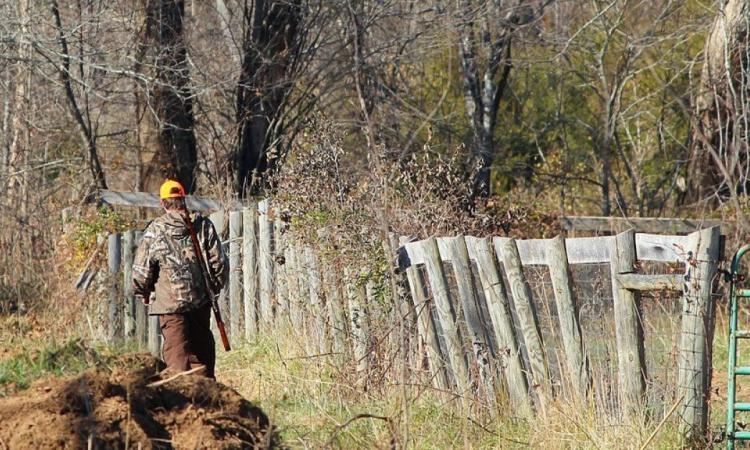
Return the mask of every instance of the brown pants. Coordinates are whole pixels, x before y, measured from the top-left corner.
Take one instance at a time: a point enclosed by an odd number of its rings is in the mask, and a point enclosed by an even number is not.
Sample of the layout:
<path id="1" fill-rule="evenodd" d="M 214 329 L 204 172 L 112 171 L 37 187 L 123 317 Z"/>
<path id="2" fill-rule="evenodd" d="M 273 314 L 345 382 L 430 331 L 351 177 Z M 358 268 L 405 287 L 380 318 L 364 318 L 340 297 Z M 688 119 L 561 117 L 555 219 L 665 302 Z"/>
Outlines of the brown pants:
<path id="1" fill-rule="evenodd" d="M 207 367 L 204 374 L 210 378 L 214 378 L 215 356 L 215 343 L 213 335 L 210 329 L 210 321 L 211 307 L 209 303 L 200 308 L 186 313 L 159 315 L 160 326 L 164 341 L 162 351 L 164 360 L 168 368 L 179 371 L 186 371 L 202 366 Z"/>

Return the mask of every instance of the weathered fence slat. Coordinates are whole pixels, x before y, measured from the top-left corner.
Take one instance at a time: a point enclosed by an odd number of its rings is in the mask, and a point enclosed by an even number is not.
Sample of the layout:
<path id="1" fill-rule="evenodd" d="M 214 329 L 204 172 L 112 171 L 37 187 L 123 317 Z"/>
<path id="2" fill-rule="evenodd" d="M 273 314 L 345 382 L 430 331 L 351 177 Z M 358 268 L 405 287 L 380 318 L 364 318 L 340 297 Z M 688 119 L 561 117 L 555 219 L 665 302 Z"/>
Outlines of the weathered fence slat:
<path id="1" fill-rule="evenodd" d="M 654 275 L 627 273 L 625 274 L 618 274 L 617 279 L 621 287 L 625 289 L 639 291 L 667 290 L 676 291 L 682 291 L 685 281 L 684 274 L 658 274 Z"/>
<path id="2" fill-rule="evenodd" d="M 216 233 L 220 236 L 224 236 L 225 224 L 226 212 L 223 210 L 219 210 L 210 214 L 209 218 L 214 226 Z"/>
<path id="3" fill-rule="evenodd" d="M 476 301 L 477 297 L 474 291 L 473 278 L 468 253 L 464 236 L 460 235 L 455 237 L 437 239 L 442 260 L 450 261 L 455 277 L 460 304 L 462 314 L 457 314 L 465 323 L 468 331 L 474 358 L 478 365 L 480 378 L 486 394 L 486 400 L 493 405 L 495 401 L 495 391 L 493 378 L 489 360 L 489 341 L 486 328 Z"/>
<path id="4" fill-rule="evenodd" d="M 297 278 L 299 289 L 299 295 L 297 303 L 303 323 L 301 329 L 304 335 L 304 343 L 305 351 L 308 356 L 313 355 L 318 353 L 319 345 L 317 338 L 318 332 L 315 325 L 315 319 L 310 304 L 310 283 L 308 266 L 306 253 L 304 248 L 296 244 L 295 249 L 297 273 Z"/>
<path id="5" fill-rule="evenodd" d="M 346 282 L 347 297 L 350 325 L 352 337 L 352 347 L 358 373 L 364 376 L 365 381 L 369 370 L 369 356 L 368 354 L 370 345 L 369 338 L 369 331 L 365 318 L 364 299 L 366 294 L 364 289 L 350 270 L 347 267 L 344 274 Z"/>
<path id="6" fill-rule="evenodd" d="M 161 356 L 161 334 L 159 320 L 159 316 L 152 315 L 148 317 L 148 349 L 151 354 L 159 359 Z"/>
<path id="7" fill-rule="evenodd" d="M 346 350 L 346 335 L 345 318 L 342 309 L 342 299 L 339 279 L 335 272 L 333 265 L 327 264 L 324 270 L 323 276 L 324 282 L 324 290 L 326 294 L 326 299 L 327 313 L 330 323 L 330 328 L 333 341 L 332 351 L 337 354 L 344 354 Z"/>
<path id="8" fill-rule="evenodd" d="M 716 226 L 724 224 L 723 220 L 712 219 L 668 218 L 648 218 L 632 217 L 628 218 L 614 217 L 582 216 L 567 216 L 560 219 L 562 225 L 565 230 L 590 231 L 620 231 L 632 228 L 638 231 L 654 233 L 690 233 L 703 227 Z"/>
<path id="9" fill-rule="evenodd" d="M 711 351 L 714 321 L 714 311 L 711 293 L 717 271 L 720 252 L 720 228 L 717 226 L 689 234 L 689 250 L 693 253 L 689 265 L 689 277 L 686 281 L 683 299 L 681 332 L 678 365 L 678 395 L 684 399 L 678 411 L 680 419 L 680 432 L 689 442 L 704 437 L 708 422 L 708 396 L 711 380 Z"/>
<path id="10" fill-rule="evenodd" d="M 289 300 L 287 291 L 286 274 L 286 270 L 284 256 L 284 250 L 285 246 L 283 234 L 283 230 L 284 226 L 277 208 L 274 208 L 273 233 L 273 248 L 274 280 L 273 284 L 275 289 L 275 302 L 279 311 L 279 315 L 287 321 L 289 320 Z"/>
<path id="11" fill-rule="evenodd" d="M 242 226 L 243 238 L 242 267 L 243 297 L 245 332 L 245 338 L 251 341 L 257 331 L 258 273 L 257 211 L 257 206 L 252 204 L 243 210 L 243 222 Z"/>
<path id="12" fill-rule="evenodd" d="M 547 239 L 525 239 L 523 240 L 516 240 L 515 242 L 519 256 L 522 265 L 543 265 L 547 263 L 546 256 Z"/>
<path id="13" fill-rule="evenodd" d="M 612 246 L 611 242 L 615 237 L 609 236 L 599 237 L 569 238 L 565 240 L 567 259 L 569 264 L 585 264 L 606 263 L 610 263 L 610 251 Z"/>
<path id="14" fill-rule="evenodd" d="M 148 342 L 148 324 L 147 307 L 143 304 L 139 302 L 135 302 L 135 336 L 139 346 L 139 348 L 143 349 L 147 348 Z M 140 244 L 143 237 L 143 232 L 138 230 L 135 234 L 135 238 L 134 242 L 136 249 Z M 126 283 L 132 285 L 132 279 L 130 280 L 126 280 Z"/>
<path id="15" fill-rule="evenodd" d="M 398 236 L 394 233 L 388 233 L 388 238 L 384 245 L 388 267 L 392 269 L 391 274 L 394 278 L 395 292 L 393 295 L 393 300 L 395 304 L 393 310 L 394 319 L 393 324 L 397 328 L 391 334 L 398 339 L 396 351 L 401 353 L 401 357 L 398 362 L 402 365 L 401 370 L 405 372 L 410 363 L 414 358 L 414 340 L 411 338 L 414 330 L 414 318 L 411 313 L 414 309 L 411 297 L 408 292 L 408 281 L 405 273 L 394 269 L 399 252 L 399 247 Z"/>
<path id="16" fill-rule="evenodd" d="M 99 190 L 85 200 L 89 201 L 98 200 L 105 204 L 125 206 L 132 206 L 154 208 L 161 208 L 159 196 L 153 193 L 141 192 L 125 192 L 105 190 Z M 185 198 L 187 206 L 190 210 L 204 210 L 208 211 L 221 209 L 221 206 L 218 201 L 210 198 L 189 195 Z"/>
<path id="17" fill-rule="evenodd" d="M 229 286 L 228 290 L 229 304 L 228 318 L 229 326 L 227 330 L 231 339 L 236 340 L 240 339 L 244 334 L 242 327 L 243 323 L 244 309 L 242 303 L 241 268 L 241 250 L 242 246 L 240 242 L 242 234 L 242 211 L 233 211 L 230 213 L 229 226 L 229 262 L 230 266 L 229 277 Z"/>
<path id="18" fill-rule="evenodd" d="M 643 233 L 636 233 L 635 237 L 636 259 L 643 261 L 659 261 L 666 262 L 684 260 L 690 244 L 688 236 L 659 235 Z"/>
<path id="19" fill-rule="evenodd" d="M 380 342 L 375 338 L 369 314 L 373 310 L 371 305 L 376 305 L 378 302 L 377 298 L 376 285 L 375 281 L 369 276 L 364 286 L 364 298 L 362 305 L 364 313 L 362 316 L 362 321 L 366 324 L 368 332 L 368 350 L 366 354 L 368 367 L 372 367 L 376 361 L 375 358 L 375 354 L 377 351 L 377 346 L 382 345 L 382 341 Z"/>
<path id="20" fill-rule="evenodd" d="M 481 284 L 483 288 L 495 335 L 498 346 L 498 357 L 505 361 L 506 369 L 504 370 L 510 402 L 518 416 L 528 416 L 531 412 L 528 394 L 528 388 L 515 332 L 510 315 L 510 309 L 506 291 L 495 261 L 488 239 L 483 238 L 465 237 L 467 247 L 470 258 L 476 261 Z"/>
<path id="21" fill-rule="evenodd" d="M 522 269 L 522 264 L 515 238 L 495 238 L 494 242 L 498 256 L 502 256 L 503 263 L 513 299 L 513 304 L 517 315 L 530 365 L 533 386 L 539 386 L 536 391 L 539 398 L 539 406 L 543 407 L 545 402 L 551 398 L 551 385 L 547 367 L 542 339 L 537 323 L 535 307 L 532 301 L 530 289 L 525 280 Z"/>
<path id="22" fill-rule="evenodd" d="M 136 331 L 136 307 L 132 277 L 132 268 L 134 260 L 136 232 L 133 230 L 128 230 L 123 233 L 123 259 L 122 263 L 123 271 L 123 294 L 124 298 L 123 313 L 123 333 L 125 338 L 128 339 L 135 337 Z"/>
<path id="23" fill-rule="evenodd" d="M 260 202 L 258 206 L 259 236 L 258 260 L 259 262 L 259 310 L 260 322 L 266 327 L 271 326 L 273 319 L 273 264 L 272 241 L 272 227 L 269 217 L 270 209 L 269 202 L 267 199 Z"/>
<path id="24" fill-rule="evenodd" d="M 112 343 L 122 336 L 122 328 L 121 313 L 120 309 L 122 288 L 121 279 L 118 275 L 120 271 L 122 247 L 121 237 L 121 233 L 113 233 L 108 236 L 108 261 L 109 289 L 107 318 L 108 326 L 104 328 L 107 330 L 107 342 Z"/>
<path id="25" fill-rule="evenodd" d="M 426 355 L 427 367 L 433 381 L 433 386 L 441 390 L 446 390 L 450 386 L 445 369 L 445 360 L 440 348 L 439 339 L 433 320 L 431 303 L 426 299 L 422 277 L 417 267 L 413 263 L 406 270 L 414 311 L 417 321 L 417 329 L 420 345 L 417 346 L 418 354 L 417 363 L 422 364 L 422 354 Z M 413 254 L 420 250 L 422 246 L 413 246 L 406 243 L 406 238 L 400 238 L 400 244 L 404 245 L 412 261 L 418 258 Z M 424 345 L 424 351 L 419 350 Z"/>
<path id="26" fill-rule="evenodd" d="M 587 363 L 583 350 L 580 326 L 578 320 L 578 311 L 575 303 L 571 280 L 571 276 L 563 238 L 559 236 L 549 240 L 546 255 L 553 289 L 560 329 L 561 336 L 571 383 L 577 395 L 582 399 L 586 397 L 589 385 L 589 377 Z"/>
<path id="27" fill-rule="evenodd" d="M 300 265 L 298 259 L 296 247 L 290 244 L 286 246 L 284 253 L 285 261 L 285 271 L 290 320 L 294 330 L 301 331 L 303 326 L 300 303 L 302 298 L 299 279 Z"/>
<path id="28" fill-rule="evenodd" d="M 429 284 L 443 335 L 453 378 L 459 391 L 465 400 L 467 394 L 471 393 L 471 386 L 468 368 L 462 347 L 456 316 L 451 301 L 448 285 L 443 272 L 442 263 L 436 238 L 432 237 L 421 242 Z"/>
<path id="29" fill-rule="evenodd" d="M 639 315 L 639 293 L 623 288 L 617 281 L 619 274 L 633 273 L 636 260 L 635 234 L 632 229 L 616 235 L 611 252 L 611 272 L 617 352 L 620 401 L 626 416 L 633 417 L 638 414 L 645 390 L 645 370 L 643 336 L 642 326 Z"/>
<path id="30" fill-rule="evenodd" d="M 305 247 L 304 251 L 309 291 L 309 309 L 314 318 L 316 340 L 318 344 L 318 351 L 323 354 L 328 352 L 325 325 L 322 304 L 322 290 L 316 255 L 311 247 Z"/>

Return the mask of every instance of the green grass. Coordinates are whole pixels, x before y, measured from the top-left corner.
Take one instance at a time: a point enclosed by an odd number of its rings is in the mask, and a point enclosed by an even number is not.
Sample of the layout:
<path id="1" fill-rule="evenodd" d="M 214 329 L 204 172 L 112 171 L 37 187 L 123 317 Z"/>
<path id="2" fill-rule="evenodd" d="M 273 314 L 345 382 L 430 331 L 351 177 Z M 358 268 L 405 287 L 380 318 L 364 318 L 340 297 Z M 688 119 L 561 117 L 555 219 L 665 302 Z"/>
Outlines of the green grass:
<path id="1" fill-rule="evenodd" d="M 91 367 L 107 368 L 117 366 L 119 355 L 135 349 L 133 345 L 127 344 L 115 346 L 107 346 L 100 344 L 94 344 L 70 327 L 55 330 L 31 316 L 0 316 L 0 397 L 25 389 L 38 379 L 50 376 L 57 377 L 75 375 Z"/>
<path id="2" fill-rule="evenodd" d="M 73 339 L 59 344 L 55 342 L 44 343 L 38 348 L 17 353 L 10 357 L 0 361 L 0 396 L 4 396 L 26 388 L 34 381 L 43 377 L 52 376 L 58 377 L 77 374 L 91 367 L 100 367 L 106 365 L 114 356 L 116 352 L 105 348 L 93 348 L 85 345 L 81 339 Z"/>

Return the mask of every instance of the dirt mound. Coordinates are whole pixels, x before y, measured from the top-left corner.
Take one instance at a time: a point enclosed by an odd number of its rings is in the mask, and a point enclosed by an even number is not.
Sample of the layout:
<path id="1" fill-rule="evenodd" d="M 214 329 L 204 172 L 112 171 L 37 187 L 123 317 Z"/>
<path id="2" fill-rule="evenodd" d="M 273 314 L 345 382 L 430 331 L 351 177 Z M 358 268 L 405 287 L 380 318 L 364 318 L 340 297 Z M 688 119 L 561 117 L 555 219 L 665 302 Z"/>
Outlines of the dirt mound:
<path id="1" fill-rule="evenodd" d="M 158 380 L 159 361 L 147 355 L 129 355 L 125 366 L 136 369 L 132 371 L 91 369 L 76 377 L 41 380 L 28 389 L 10 397 L 0 399 L 0 449 L 83 448 L 130 449 L 264 448 L 274 446 L 274 439 L 266 415 L 229 387 L 202 377 L 187 375 L 178 377 L 156 386 L 147 386 Z"/>

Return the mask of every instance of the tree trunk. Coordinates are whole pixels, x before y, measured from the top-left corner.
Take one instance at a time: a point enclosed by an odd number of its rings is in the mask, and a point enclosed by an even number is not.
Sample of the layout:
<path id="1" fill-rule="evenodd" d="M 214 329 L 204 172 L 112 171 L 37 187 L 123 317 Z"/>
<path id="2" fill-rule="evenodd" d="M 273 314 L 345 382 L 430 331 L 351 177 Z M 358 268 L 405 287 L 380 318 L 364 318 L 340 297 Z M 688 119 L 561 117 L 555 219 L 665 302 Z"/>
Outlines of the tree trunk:
<path id="1" fill-rule="evenodd" d="M 13 98 L 12 117 L 10 123 L 10 141 L 8 145 L 8 151 L 6 191 L 5 197 L 9 206 L 18 206 L 20 201 L 26 201 L 22 199 L 23 183 L 24 177 L 18 174 L 22 166 L 25 152 L 28 151 L 28 125 L 25 121 L 28 107 L 27 92 L 30 70 L 25 64 L 30 58 L 30 46 L 24 42 L 29 35 L 28 30 L 28 23 L 30 19 L 29 6 L 29 0 L 19 0 L 18 5 L 21 38 L 18 43 L 17 58 L 18 58 L 13 75 Z"/>
<path id="2" fill-rule="evenodd" d="M 748 26 L 747 17 L 750 7 L 748 0 L 728 0 L 722 11 L 718 12 L 704 49 L 705 58 L 702 69 L 699 91 L 696 97 L 695 116 L 692 121 L 693 135 L 693 149 L 687 172 L 689 181 L 686 199 L 690 201 L 698 201 L 718 194 L 722 197 L 736 198 L 737 192 L 747 192 L 748 182 L 745 169 L 749 161 L 745 156 L 747 147 L 744 121 L 738 119 L 746 114 L 748 106 L 741 100 L 746 98 L 748 67 L 746 52 L 748 44 Z"/>
<path id="3" fill-rule="evenodd" d="M 608 137 L 604 137 L 600 142 L 599 151 L 599 156 L 601 164 L 600 183 L 602 199 L 601 208 L 602 215 L 606 217 L 611 215 L 610 187 L 611 169 L 610 140 Z"/>
<path id="4" fill-rule="evenodd" d="M 291 90 L 290 67 L 298 51 L 298 37 L 301 13 L 299 0 L 293 1 L 257 0 L 251 8 L 246 5 L 245 16 L 246 30 L 243 42 L 241 71 L 237 89 L 237 99 L 238 145 L 235 156 L 235 184 L 237 192 L 242 196 L 258 192 L 266 184 L 268 173 L 274 169 L 280 155 L 277 141 L 281 131 L 278 126 L 282 107 Z"/>
<path id="5" fill-rule="evenodd" d="M 85 147 L 88 155 L 89 168 L 97 188 L 107 189 L 107 185 L 104 172 L 98 156 L 97 141 L 96 133 L 91 124 L 90 116 L 87 108 L 82 109 L 78 102 L 71 77 L 71 57 L 67 38 L 62 23 L 58 2 L 54 0 L 51 3 L 51 9 L 58 35 L 58 42 L 60 46 L 60 53 L 62 61 L 58 69 L 61 82 L 64 88 L 69 112 L 77 124 L 82 143 Z"/>
<path id="6" fill-rule="evenodd" d="M 166 177 L 180 181 L 190 193 L 196 190 L 195 174 L 197 163 L 197 152 L 194 125 L 192 94 L 184 32 L 184 0 L 146 0 L 146 25 L 141 44 L 149 66 L 153 67 L 155 82 L 149 86 L 146 96 L 150 106 L 146 108 L 142 133 L 144 142 L 154 144 L 154 153 L 145 171 L 143 184 L 145 189 L 154 190 Z"/>
<path id="7" fill-rule="evenodd" d="M 525 0 L 516 0 L 512 5 L 501 2 L 474 2 L 470 0 L 460 0 L 458 8 L 459 55 L 462 69 L 465 109 L 474 140 L 469 146 L 472 150 L 473 176 L 472 180 L 471 207 L 475 207 L 478 200 L 488 197 L 491 192 L 491 167 L 497 153 L 493 137 L 500 101 L 506 89 L 512 65 L 511 52 L 512 36 L 515 30 L 533 21 L 541 15 L 548 1 L 542 2 L 535 7 L 528 9 L 520 8 Z M 478 61 L 484 61 L 483 67 L 479 67 Z"/>

